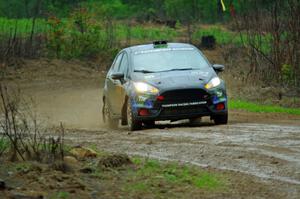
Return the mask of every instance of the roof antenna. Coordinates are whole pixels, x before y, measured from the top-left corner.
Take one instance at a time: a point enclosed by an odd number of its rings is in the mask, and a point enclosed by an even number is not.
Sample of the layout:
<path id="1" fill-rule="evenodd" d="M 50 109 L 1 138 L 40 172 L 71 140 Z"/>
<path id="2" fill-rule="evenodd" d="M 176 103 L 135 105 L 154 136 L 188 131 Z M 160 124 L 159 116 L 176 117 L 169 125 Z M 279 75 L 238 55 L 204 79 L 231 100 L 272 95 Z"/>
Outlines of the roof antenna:
<path id="1" fill-rule="evenodd" d="M 160 41 L 155 41 L 154 40 L 153 45 L 166 45 L 168 42 L 164 40 Z"/>

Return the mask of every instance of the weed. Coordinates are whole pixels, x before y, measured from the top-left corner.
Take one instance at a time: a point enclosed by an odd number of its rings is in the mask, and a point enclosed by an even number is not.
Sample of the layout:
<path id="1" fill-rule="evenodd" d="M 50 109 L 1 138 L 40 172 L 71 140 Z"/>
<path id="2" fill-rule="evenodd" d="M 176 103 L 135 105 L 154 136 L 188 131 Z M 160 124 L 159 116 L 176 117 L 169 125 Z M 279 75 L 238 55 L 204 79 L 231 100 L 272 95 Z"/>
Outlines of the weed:
<path id="1" fill-rule="evenodd" d="M 9 148 L 10 144 L 9 145 L 9 140 L 3 136 L 3 137 L 0 138 L 0 158 L 2 154 L 6 152 Z"/>
<path id="2" fill-rule="evenodd" d="M 228 105 L 230 109 L 244 110 L 252 112 L 265 113 L 285 113 L 289 114 L 300 115 L 300 109 L 298 108 L 288 108 L 272 105 L 263 105 L 250 102 L 243 101 L 239 100 L 230 100 Z"/>
<path id="3" fill-rule="evenodd" d="M 16 26 L 17 28 L 17 34 L 21 36 L 28 36 L 31 34 L 32 28 L 32 19 L 14 19 L 2 18 L 4 17 L 0 18 L 0 31 L 1 35 L 7 35 L 11 34 L 12 30 L 14 30 Z M 35 23 L 35 32 L 40 34 L 41 33 L 45 33 L 48 31 L 49 27 L 44 19 L 37 19 Z"/>
<path id="4" fill-rule="evenodd" d="M 225 45 L 233 42 L 236 44 L 242 45 L 241 44 L 241 40 L 231 32 L 230 31 L 226 31 L 216 26 L 213 26 L 213 27 L 202 29 L 201 29 L 197 31 L 193 34 L 193 39 L 195 40 L 199 40 L 202 38 L 200 37 L 211 35 L 215 37 L 217 42 L 217 44 Z"/>
<path id="5" fill-rule="evenodd" d="M 56 137 L 52 136 L 46 136 L 46 130 L 41 128 L 35 115 L 30 112 L 30 106 L 26 103 L 24 99 L 21 99 L 20 90 L 16 90 L 9 88 L 1 82 L 0 85 L 0 124 L 2 135 L 0 148 L 7 147 L 6 140 L 10 148 L 10 159 L 14 161 L 17 160 L 34 160 L 51 162 L 56 159 L 63 159 L 64 155 L 64 129 L 62 125 L 56 131 L 60 134 Z M 0 155 L 5 151 L 2 149 Z"/>
<path id="6" fill-rule="evenodd" d="M 14 169 L 19 172 L 25 171 L 29 171 L 31 168 L 31 164 L 27 162 L 21 162 L 16 164 Z"/>
<path id="7" fill-rule="evenodd" d="M 198 187 L 201 188 L 215 189 L 217 187 L 221 186 L 221 184 L 216 176 L 212 174 L 206 173 L 203 174 L 193 179 L 193 184 Z"/>
<path id="8" fill-rule="evenodd" d="M 87 147 L 97 152 L 98 154 L 99 152 L 98 148 L 96 144 L 92 144 L 88 146 L 90 147 Z"/>
<path id="9" fill-rule="evenodd" d="M 133 159 L 132 157 L 132 162 L 136 165 L 141 165 L 142 164 L 142 160 L 143 159 L 134 157 Z"/>
<path id="10" fill-rule="evenodd" d="M 224 29 L 218 26 L 212 26 L 208 28 L 202 28 L 196 31 L 193 35 L 193 40 L 198 41 L 200 41 L 203 36 L 207 36 L 210 35 L 215 37 L 216 39 L 217 44 L 222 45 L 234 44 L 236 46 L 240 47 L 247 46 L 247 43 L 250 43 L 249 39 L 246 34 L 240 33 L 242 34 L 238 34 L 234 32 Z M 252 45 L 259 46 L 258 48 L 263 52 L 268 53 L 270 50 L 270 41 L 271 39 L 270 34 L 266 34 L 263 36 L 258 36 L 251 38 Z"/>
<path id="11" fill-rule="evenodd" d="M 129 31 L 127 26 L 120 23 L 112 22 L 108 26 L 102 21 L 94 20 L 92 15 L 84 9 L 77 9 L 79 10 L 74 10 L 68 18 L 62 19 L 52 17 L 47 20 L 43 19 L 37 19 L 36 21 L 34 33 L 39 39 L 43 38 L 47 38 L 41 46 L 44 46 L 46 51 L 45 55 L 52 57 L 72 59 L 71 58 L 93 57 L 97 55 L 101 52 L 110 52 L 110 56 L 116 55 L 113 49 L 120 48 L 120 41 L 123 41 L 127 39 L 135 41 L 135 43 L 146 43 L 162 39 L 173 40 L 178 34 L 175 30 L 165 26 L 157 27 L 147 27 L 139 25 L 131 26 Z M 0 34 L 4 46 L 10 38 L 14 35 L 19 38 L 26 39 L 30 39 L 32 32 L 32 19 L 14 19 L 0 18 Z M 5 52 L 6 48 L 2 50 Z"/>
<path id="12" fill-rule="evenodd" d="M 68 192 L 61 191 L 57 193 L 51 197 L 49 198 L 54 199 L 68 199 L 70 195 L 70 193 Z"/>
<path id="13" fill-rule="evenodd" d="M 140 182 L 132 184 L 131 183 L 130 187 L 128 187 L 129 190 L 134 191 L 139 191 L 137 192 L 142 191 L 146 191 L 148 188 L 147 184 L 146 184 L 143 182 Z"/>
<path id="14" fill-rule="evenodd" d="M 167 186 L 176 187 L 191 186 L 191 187 L 209 190 L 216 190 L 222 187 L 224 183 L 223 182 L 220 176 L 203 171 L 198 168 L 182 165 L 177 164 L 179 163 L 163 163 L 156 160 L 149 159 L 147 160 L 143 160 L 139 158 L 134 158 L 133 161 L 139 169 L 135 172 L 129 172 L 128 180 L 129 184 L 124 189 L 130 192 L 138 192 L 142 191 L 145 192 L 154 191 L 158 191 L 162 188 Z M 132 184 L 130 179 L 134 179 Z"/>
<path id="15" fill-rule="evenodd" d="M 92 174 L 93 177 L 101 179 L 103 178 L 103 170 L 101 169 L 95 169 L 93 173 Z"/>
<path id="16" fill-rule="evenodd" d="M 294 74 L 295 76 L 294 72 L 296 71 L 293 71 L 293 67 L 291 65 L 287 64 L 283 64 L 281 68 L 282 80 L 286 83 L 292 85 L 296 84 L 296 79 L 294 79 Z"/>

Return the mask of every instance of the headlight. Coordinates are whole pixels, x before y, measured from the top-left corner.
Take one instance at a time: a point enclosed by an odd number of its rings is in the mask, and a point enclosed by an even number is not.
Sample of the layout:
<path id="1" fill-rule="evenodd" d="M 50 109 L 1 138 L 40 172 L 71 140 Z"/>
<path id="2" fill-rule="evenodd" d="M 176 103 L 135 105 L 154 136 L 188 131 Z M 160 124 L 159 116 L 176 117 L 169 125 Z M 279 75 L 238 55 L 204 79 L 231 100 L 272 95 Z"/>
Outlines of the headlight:
<path id="1" fill-rule="evenodd" d="M 160 91 L 158 89 L 146 83 L 142 82 L 134 82 L 133 84 L 137 92 L 142 93 L 147 93 L 156 94 Z"/>
<path id="2" fill-rule="evenodd" d="M 221 83 L 221 82 L 220 78 L 216 77 L 212 78 L 206 85 L 205 83 L 205 88 L 208 89 L 214 88 L 220 85 Z"/>

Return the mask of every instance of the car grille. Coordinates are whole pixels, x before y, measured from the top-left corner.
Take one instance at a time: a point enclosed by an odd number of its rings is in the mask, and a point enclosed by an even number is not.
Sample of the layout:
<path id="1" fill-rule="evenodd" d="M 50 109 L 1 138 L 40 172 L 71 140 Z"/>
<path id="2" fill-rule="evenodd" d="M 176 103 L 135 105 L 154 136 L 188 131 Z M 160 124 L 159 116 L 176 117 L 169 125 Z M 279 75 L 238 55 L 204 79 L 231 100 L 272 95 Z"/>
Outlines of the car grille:
<path id="1" fill-rule="evenodd" d="M 185 115 L 201 113 L 205 113 L 209 112 L 207 108 L 207 105 L 209 105 L 210 101 L 210 99 L 209 101 L 210 96 L 205 90 L 199 89 L 184 89 L 180 90 L 176 90 L 166 91 L 160 95 L 164 96 L 164 100 L 162 101 L 157 101 L 155 105 L 157 109 L 161 109 L 160 117 L 161 116 L 174 116 Z M 162 107 L 162 105 L 183 104 L 196 102 L 202 102 L 204 101 L 208 102 L 206 103 L 208 104 L 199 105 L 191 105 L 172 107 Z"/>
<path id="2" fill-rule="evenodd" d="M 205 90 L 199 89 L 185 89 L 181 90 L 177 90 L 167 91 L 161 95 L 165 97 L 165 101 L 168 102 L 188 102 L 193 101 L 202 100 L 208 97 L 208 95 Z"/>
<path id="3" fill-rule="evenodd" d="M 175 90 L 167 91 L 161 94 L 163 97 L 164 95 L 164 100 L 160 102 L 158 100 L 156 104 L 158 108 L 159 107 L 163 104 L 185 103 L 192 102 L 206 101 L 209 99 L 209 95 L 205 90 L 199 89 L 183 89 L 181 90 Z"/>

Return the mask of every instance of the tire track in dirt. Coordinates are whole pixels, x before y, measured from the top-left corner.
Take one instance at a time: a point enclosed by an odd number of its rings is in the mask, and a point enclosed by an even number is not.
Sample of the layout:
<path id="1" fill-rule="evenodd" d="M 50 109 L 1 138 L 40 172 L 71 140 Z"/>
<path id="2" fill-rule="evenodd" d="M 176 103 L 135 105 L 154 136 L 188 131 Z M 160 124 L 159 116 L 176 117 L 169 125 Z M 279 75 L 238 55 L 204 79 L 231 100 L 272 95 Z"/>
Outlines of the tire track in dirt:
<path id="1" fill-rule="evenodd" d="M 103 133 L 88 133 L 82 136 L 80 132 L 66 138 L 76 142 L 78 137 L 83 141 L 89 144 L 95 144 L 102 149 L 115 152 L 124 152 L 135 155 L 139 155 L 153 157 L 157 159 L 167 159 L 191 163 L 196 165 L 205 166 L 210 166 L 215 168 L 242 172 L 263 178 L 277 180 L 284 182 L 300 185 L 300 154 L 292 146 L 300 146 L 300 128 L 296 126 L 286 126 L 253 124 L 234 124 L 225 126 L 206 126 L 193 128 L 181 127 L 170 128 L 166 130 L 162 129 L 152 129 L 130 133 L 123 131 L 115 131 Z M 284 141 L 280 139 L 283 136 L 287 138 Z M 243 132 L 238 130 L 243 128 Z M 272 148 L 262 148 L 266 146 Z M 279 132 L 285 132 L 283 135 Z"/>

